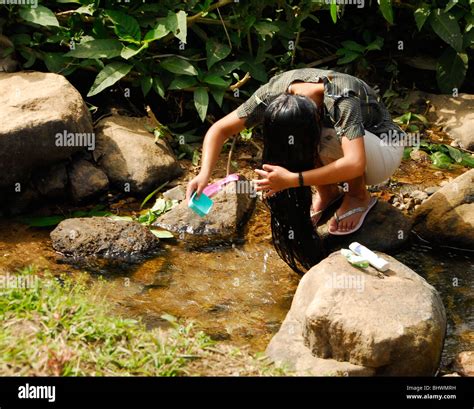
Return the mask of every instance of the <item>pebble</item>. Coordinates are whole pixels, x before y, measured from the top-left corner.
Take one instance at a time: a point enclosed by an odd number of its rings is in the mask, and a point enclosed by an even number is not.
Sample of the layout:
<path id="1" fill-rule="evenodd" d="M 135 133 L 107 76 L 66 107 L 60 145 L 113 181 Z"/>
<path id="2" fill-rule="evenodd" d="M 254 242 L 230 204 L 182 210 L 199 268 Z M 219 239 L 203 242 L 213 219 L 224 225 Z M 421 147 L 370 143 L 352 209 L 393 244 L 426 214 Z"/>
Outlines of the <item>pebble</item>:
<path id="1" fill-rule="evenodd" d="M 429 155 L 425 152 L 421 150 L 417 149 L 414 149 L 410 154 L 410 158 L 415 161 L 420 162 L 427 162 L 429 159 Z"/>
<path id="2" fill-rule="evenodd" d="M 444 180 L 440 182 L 440 186 L 444 186 L 448 184 L 449 182 L 445 180 Z"/>
<path id="3" fill-rule="evenodd" d="M 459 141 L 455 139 L 456 140 L 453 140 L 450 144 L 450 146 L 457 147 L 461 146 L 459 145 Z"/>
<path id="4" fill-rule="evenodd" d="M 434 174 L 435 176 L 439 177 L 443 177 L 443 172 L 439 171 L 435 171 Z"/>
<path id="5" fill-rule="evenodd" d="M 411 196 L 415 201 L 416 202 L 420 203 L 428 198 L 428 193 L 424 192 L 426 191 L 414 190 L 411 194 Z"/>

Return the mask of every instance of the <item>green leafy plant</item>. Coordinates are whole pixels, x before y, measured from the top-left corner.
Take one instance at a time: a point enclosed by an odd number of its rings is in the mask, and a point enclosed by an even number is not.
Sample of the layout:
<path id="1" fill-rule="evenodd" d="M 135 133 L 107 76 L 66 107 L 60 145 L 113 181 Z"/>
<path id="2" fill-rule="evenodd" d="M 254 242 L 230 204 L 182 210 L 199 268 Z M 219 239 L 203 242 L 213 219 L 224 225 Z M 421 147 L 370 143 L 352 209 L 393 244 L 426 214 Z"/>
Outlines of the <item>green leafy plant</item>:
<path id="1" fill-rule="evenodd" d="M 440 169 L 450 169 L 454 167 L 461 166 L 472 168 L 474 168 L 474 158 L 471 153 L 456 148 L 446 144 L 435 144 L 422 140 L 417 148 L 428 153 L 432 162 L 433 167 Z M 411 148 L 405 148 L 403 159 L 409 159 L 410 155 L 414 148 L 410 147 Z"/>
<path id="2" fill-rule="evenodd" d="M 340 65 L 356 62 L 360 64 L 364 67 L 369 66 L 365 57 L 368 52 L 376 50 L 381 50 L 384 42 L 383 38 L 378 35 L 374 41 L 370 41 L 370 37 L 368 34 L 364 33 L 366 44 L 364 45 L 351 40 L 344 41 L 341 43 L 342 47 L 337 50 L 336 54 L 340 57 L 337 62 Z"/>
<path id="3" fill-rule="evenodd" d="M 439 58 L 436 68 L 438 85 L 441 91 L 445 93 L 452 93 L 461 86 L 464 81 L 468 66 L 468 50 L 474 48 L 474 2 L 471 0 L 451 0 L 448 2 L 435 2 L 431 4 L 423 2 L 414 12 L 414 16 L 418 30 L 427 29 L 429 26 L 448 46 Z M 440 4 L 446 3 L 444 7 Z"/>
<path id="4" fill-rule="evenodd" d="M 427 127 L 428 121 L 425 116 L 420 114 L 416 114 L 411 112 L 406 112 L 406 113 L 398 117 L 393 118 L 393 121 L 399 125 L 403 130 L 411 132 L 417 132 Z"/>

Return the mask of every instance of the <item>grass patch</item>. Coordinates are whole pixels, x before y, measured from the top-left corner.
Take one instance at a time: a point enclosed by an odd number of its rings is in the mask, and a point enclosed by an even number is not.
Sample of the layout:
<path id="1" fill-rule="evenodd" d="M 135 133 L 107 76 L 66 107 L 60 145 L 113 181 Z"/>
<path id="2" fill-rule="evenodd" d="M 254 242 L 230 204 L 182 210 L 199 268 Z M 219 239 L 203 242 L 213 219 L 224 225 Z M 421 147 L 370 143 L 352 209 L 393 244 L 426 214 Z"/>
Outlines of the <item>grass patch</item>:
<path id="1" fill-rule="evenodd" d="M 0 333 L 0 371 L 3 375 L 48 376 L 171 376 L 194 375 L 283 375 L 282 371 L 275 368 L 266 360 L 224 345 L 218 345 L 202 332 L 195 330 L 192 323 L 185 325 L 174 323 L 171 330 L 147 330 L 143 322 L 116 316 L 111 313 L 112 305 L 92 292 L 87 285 L 87 275 L 73 279 L 65 275 L 58 278 L 46 272 L 40 277 L 33 268 L 27 268 L 9 276 L 15 278 L 17 285 L 3 285 L 0 289 L 0 319 L 2 326 Z"/>

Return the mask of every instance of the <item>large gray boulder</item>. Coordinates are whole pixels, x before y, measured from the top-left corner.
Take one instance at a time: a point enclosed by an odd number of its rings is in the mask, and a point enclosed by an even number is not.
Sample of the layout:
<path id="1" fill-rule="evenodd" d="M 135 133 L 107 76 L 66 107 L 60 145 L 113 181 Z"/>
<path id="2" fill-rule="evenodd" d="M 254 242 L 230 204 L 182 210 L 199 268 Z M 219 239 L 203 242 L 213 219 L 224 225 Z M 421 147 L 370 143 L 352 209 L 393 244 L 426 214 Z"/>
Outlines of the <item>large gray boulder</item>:
<path id="1" fill-rule="evenodd" d="M 350 243 L 356 241 L 373 250 L 386 252 L 390 252 L 400 248 L 406 243 L 409 237 L 412 226 L 412 221 L 399 210 L 387 202 L 379 201 L 368 213 L 362 226 L 359 230 L 349 235 L 336 236 L 328 233 L 328 223 L 323 224 L 318 227 L 318 233 L 322 239 L 324 245 L 328 252 L 348 247 Z"/>
<path id="2" fill-rule="evenodd" d="M 107 175 L 111 183 L 121 190 L 130 191 L 134 193 L 148 193 L 162 183 L 173 179 L 183 173 L 172 150 L 164 139 L 155 140 L 151 133 L 146 130 L 146 118 L 137 118 L 114 115 L 100 121 L 96 126 L 97 136 L 97 144 L 94 154 L 94 158 L 100 167 Z"/>
<path id="3" fill-rule="evenodd" d="M 70 157 L 73 153 L 94 146 L 87 144 L 93 136 L 93 130 L 92 121 L 88 110 L 80 94 L 63 76 L 51 73 L 32 72 L 0 73 L 0 187 L 12 192 L 14 184 L 25 182 L 36 168 L 45 168 L 50 165 Z"/>
<path id="4" fill-rule="evenodd" d="M 141 261 L 155 252 L 159 245 L 159 240 L 150 230 L 136 222 L 118 221 L 105 217 L 93 217 L 89 218 L 73 218 L 62 221 L 50 234 L 53 248 L 67 258 L 79 262 L 86 262 L 91 259 L 101 259 L 119 263 L 132 263 Z"/>
<path id="5" fill-rule="evenodd" d="M 455 246 L 467 249 L 474 249 L 474 169 L 471 169 L 444 186 L 428 198 L 417 210 L 414 215 L 414 229 L 421 237 L 434 243 Z"/>
<path id="6" fill-rule="evenodd" d="M 170 211 L 158 218 L 154 225 L 176 233 L 189 244 L 198 246 L 228 241 L 238 237 L 239 229 L 245 221 L 254 207 L 255 203 L 255 197 L 247 186 L 250 186 L 248 181 L 242 178 L 240 181 L 228 183 L 225 188 L 215 195 L 212 199 L 214 203 L 212 208 L 208 215 L 201 217 L 188 208 L 186 201 L 184 201 Z"/>
<path id="7" fill-rule="evenodd" d="M 299 284 L 290 309 L 279 331 L 273 338 L 268 346 L 266 353 L 274 361 L 287 366 L 302 375 L 368 375 L 423 376 L 433 375 L 439 366 L 446 328 L 446 313 L 440 297 L 436 290 L 412 270 L 395 259 L 383 253 L 378 254 L 390 262 L 390 269 L 383 274 L 372 268 L 360 269 L 351 266 L 339 252 L 335 252 L 306 273 Z"/>

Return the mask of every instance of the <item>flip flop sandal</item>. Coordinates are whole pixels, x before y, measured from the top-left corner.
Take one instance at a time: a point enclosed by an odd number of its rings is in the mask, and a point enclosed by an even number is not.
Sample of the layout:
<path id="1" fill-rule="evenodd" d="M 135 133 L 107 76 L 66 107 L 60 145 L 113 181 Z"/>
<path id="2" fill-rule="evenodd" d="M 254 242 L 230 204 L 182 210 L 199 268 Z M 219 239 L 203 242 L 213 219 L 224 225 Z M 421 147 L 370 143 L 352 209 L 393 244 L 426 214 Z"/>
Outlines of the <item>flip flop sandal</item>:
<path id="1" fill-rule="evenodd" d="M 346 231 L 342 232 L 337 230 L 335 231 L 330 231 L 328 228 L 328 233 L 334 235 L 346 235 L 351 234 L 357 231 L 362 225 L 364 221 L 367 214 L 377 202 L 377 198 L 372 197 L 367 207 L 358 207 L 350 210 L 346 212 L 340 216 L 337 215 L 337 212 L 334 213 L 334 217 L 338 225 L 340 221 L 349 217 L 357 213 L 363 213 L 360 218 L 358 223 L 353 229 Z"/>
<path id="2" fill-rule="evenodd" d="M 311 210 L 310 214 L 312 223 L 315 228 L 316 228 L 324 212 L 333 205 L 344 196 L 344 192 L 340 192 L 337 197 L 330 201 L 326 207 L 324 209 L 314 212 Z"/>

